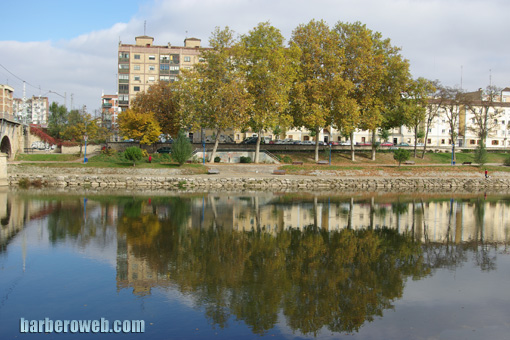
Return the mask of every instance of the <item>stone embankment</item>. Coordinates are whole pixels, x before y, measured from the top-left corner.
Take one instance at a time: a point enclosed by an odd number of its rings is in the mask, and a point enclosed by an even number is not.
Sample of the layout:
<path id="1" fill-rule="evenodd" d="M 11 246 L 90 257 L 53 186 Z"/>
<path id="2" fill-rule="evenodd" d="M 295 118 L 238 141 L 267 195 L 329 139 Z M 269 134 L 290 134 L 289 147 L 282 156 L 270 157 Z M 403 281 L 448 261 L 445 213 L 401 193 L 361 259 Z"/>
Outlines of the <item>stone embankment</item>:
<path id="1" fill-rule="evenodd" d="M 83 188 L 163 189 L 174 190 L 186 189 L 203 190 L 217 189 L 234 190 L 254 189 L 265 190 L 335 190 L 350 189 L 379 190 L 383 189 L 400 191 L 409 189 L 434 190 L 432 191 L 461 189 L 468 190 L 499 189 L 510 189 L 510 178 L 441 178 L 393 178 L 341 177 L 329 176 L 325 177 L 264 175 L 251 177 L 216 177 L 212 175 L 180 175 L 160 176 L 154 175 L 146 176 L 142 175 L 92 174 L 70 174 L 66 175 L 50 174 L 35 174 L 19 173 L 10 175 L 8 179 L 10 186 L 17 186 L 24 183 L 33 186 Z"/>

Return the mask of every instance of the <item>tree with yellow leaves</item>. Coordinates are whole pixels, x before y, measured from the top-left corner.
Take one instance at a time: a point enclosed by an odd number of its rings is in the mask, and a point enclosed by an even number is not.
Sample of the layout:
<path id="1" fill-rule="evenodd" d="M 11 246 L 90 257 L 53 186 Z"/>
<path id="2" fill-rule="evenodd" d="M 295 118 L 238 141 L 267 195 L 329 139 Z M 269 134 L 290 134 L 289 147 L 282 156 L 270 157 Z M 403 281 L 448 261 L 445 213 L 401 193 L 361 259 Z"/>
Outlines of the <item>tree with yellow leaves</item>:
<path id="1" fill-rule="evenodd" d="M 157 141 L 159 136 L 161 133 L 161 129 L 159 124 L 152 112 L 139 112 L 133 109 L 129 109 L 120 114 L 118 118 L 119 129 L 121 133 L 125 138 L 129 138 L 137 140 L 142 144 L 151 144 Z"/>

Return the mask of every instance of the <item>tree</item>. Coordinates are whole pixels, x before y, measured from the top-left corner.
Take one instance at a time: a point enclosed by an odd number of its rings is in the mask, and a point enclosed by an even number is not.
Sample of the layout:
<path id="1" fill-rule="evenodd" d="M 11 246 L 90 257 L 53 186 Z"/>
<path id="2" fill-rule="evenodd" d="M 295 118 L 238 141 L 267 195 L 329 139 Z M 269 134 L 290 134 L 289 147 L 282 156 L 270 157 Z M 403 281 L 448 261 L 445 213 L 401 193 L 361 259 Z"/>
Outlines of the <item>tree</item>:
<path id="1" fill-rule="evenodd" d="M 133 166 L 135 166 L 137 161 L 141 160 L 143 158 L 143 154 L 141 149 L 138 147 L 128 147 L 124 152 L 124 157 L 128 160 L 134 161 L 133 162 Z"/>
<path id="2" fill-rule="evenodd" d="M 409 150 L 403 149 L 398 149 L 394 151 L 393 159 L 394 158 L 399 164 L 399 168 L 401 164 L 401 163 L 406 161 L 409 160 L 410 156 L 410 154 Z"/>
<path id="3" fill-rule="evenodd" d="M 67 123 L 69 114 L 65 106 L 59 104 L 53 101 L 49 108 L 50 114 L 48 120 L 48 134 L 57 139 L 62 139 L 63 135 L 63 131 L 65 130 Z"/>
<path id="4" fill-rule="evenodd" d="M 131 109 L 139 113 L 152 113 L 155 119 L 159 124 L 163 133 L 175 136 L 181 127 L 181 123 L 178 111 L 177 95 L 175 92 L 173 83 L 171 83 L 160 81 L 149 87 L 147 91 L 138 93 L 131 103 Z"/>
<path id="5" fill-rule="evenodd" d="M 431 85 L 428 89 L 428 93 L 427 95 L 428 99 L 425 111 L 425 129 L 424 144 L 421 157 L 423 159 L 426 151 L 428 140 L 428 135 L 429 131 L 433 125 L 434 120 L 439 116 L 439 111 L 442 105 L 443 99 L 438 95 L 438 91 L 441 86 L 439 80 L 436 80 L 432 82 L 431 81 Z"/>
<path id="6" fill-rule="evenodd" d="M 192 156 L 193 150 L 192 146 L 189 140 L 184 131 L 180 130 L 177 138 L 174 142 L 172 146 L 172 158 L 181 166 Z"/>
<path id="7" fill-rule="evenodd" d="M 414 132 L 414 157 L 417 158 L 417 143 L 419 138 L 423 137 L 423 133 L 420 132 L 421 127 L 424 123 L 427 116 L 426 113 L 429 93 L 435 89 L 432 82 L 424 78 L 420 78 L 410 81 L 409 87 L 405 94 L 404 98 L 402 99 L 404 120 L 404 125 L 406 126 Z M 419 137 L 421 133 L 421 137 Z"/>
<path id="8" fill-rule="evenodd" d="M 66 139 L 80 143 L 80 156 L 82 153 L 82 148 L 85 141 L 85 136 L 87 136 L 88 140 L 92 140 L 97 139 L 100 133 L 101 129 L 92 118 L 90 114 L 85 113 L 83 114 L 76 110 L 72 110 L 68 116 L 68 125 L 62 133 L 62 137 Z"/>
<path id="9" fill-rule="evenodd" d="M 498 127 L 498 118 L 502 116 L 503 111 L 494 108 L 495 104 L 498 100 L 501 90 L 495 86 L 489 86 L 483 91 L 479 91 L 472 93 L 464 94 L 462 103 L 470 114 L 474 123 L 468 126 L 468 130 L 475 134 L 480 140 L 480 151 L 485 151 L 486 141 L 487 138 L 492 136 Z"/>
<path id="10" fill-rule="evenodd" d="M 390 39 L 383 39 L 379 32 L 373 32 L 359 22 L 352 24 L 338 22 L 335 28 L 340 38 L 340 43 L 345 49 L 345 63 L 344 76 L 354 84 L 354 89 L 351 93 L 352 98 L 356 101 L 360 114 L 358 129 L 372 131 L 372 160 L 375 160 L 376 145 L 375 140 L 377 128 L 383 127 L 384 113 L 393 109 L 401 98 L 401 94 L 408 82 L 409 76 L 409 64 L 400 54 L 400 49 L 391 45 Z"/>
<path id="11" fill-rule="evenodd" d="M 183 74 L 180 86 L 182 114 L 187 116 L 187 121 L 192 120 L 193 127 L 208 128 L 215 130 L 215 141 L 212 153 L 210 157 L 210 163 L 214 161 L 221 133 L 227 129 L 240 129 L 246 125 L 248 120 L 247 114 L 250 104 L 250 98 L 245 89 L 245 80 L 241 71 L 237 64 L 237 54 L 238 48 L 234 39 L 234 32 L 227 27 L 223 30 L 216 28 L 209 41 L 210 49 L 204 50 L 201 55 L 206 62 L 197 64 L 193 70 Z"/>
<path id="12" fill-rule="evenodd" d="M 449 128 L 450 142 L 452 146 L 452 158 L 454 162 L 456 159 L 455 148 L 458 135 L 459 122 L 460 112 L 460 106 L 462 102 L 463 98 L 463 91 L 458 88 L 454 88 L 446 86 L 442 86 L 439 88 L 438 95 L 440 98 L 441 104 L 440 108 L 444 111 L 445 117 Z"/>
<path id="13" fill-rule="evenodd" d="M 151 144 L 157 141 L 161 133 L 161 129 L 152 112 L 140 112 L 134 109 L 129 109 L 119 114 L 118 119 L 119 130 L 124 137 L 137 140 L 142 144 Z"/>
<path id="14" fill-rule="evenodd" d="M 318 137 L 321 129 L 336 123 L 349 133 L 356 127 L 357 111 L 356 104 L 347 96 L 352 84 L 343 78 L 343 52 L 338 39 L 338 34 L 330 29 L 325 22 L 312 20 L 308 24 L 299 26 L 294 30 L 291 40 L 301 51 L 298 75 L 292 89 L 291 99 L 294 116 L 294 125 L 303 126 L 310 130 Z M 319 139 L 315 137 L 315 162 L 319 157 Z"/>
<path id="15" fill-rule="evenodd" d="M 240 57 L 239 66 L 245 74 L 246 88 L 252 103 L 249 110 L 249 125 L 258 135 L 254 162 L 258 164 L 261 138 L 261 134 L 265 130 L 274 129 L 277 125 L 284 126 L 291 126 L 292 117 L 289 111 L 289 93 L 296 73 L 298 50 L 293 44 L 290 48 L 284 48 L 284 38 L 278 29 L 265 22 L 258 25 L 246 35 L 242 36 L 240 46 Z"/>

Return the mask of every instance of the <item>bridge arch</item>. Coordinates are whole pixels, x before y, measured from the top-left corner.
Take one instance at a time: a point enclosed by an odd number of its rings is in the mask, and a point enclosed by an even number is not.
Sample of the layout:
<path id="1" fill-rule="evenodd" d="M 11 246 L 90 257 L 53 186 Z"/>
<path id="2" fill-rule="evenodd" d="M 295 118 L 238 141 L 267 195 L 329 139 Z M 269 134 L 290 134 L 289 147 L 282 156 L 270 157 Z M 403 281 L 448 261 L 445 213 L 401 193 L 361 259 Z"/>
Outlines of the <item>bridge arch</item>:
<path id="1" fill-rule="evenodd" d="M 1 141 L 0 144 L 0 152 L 7 154 L 9 160 L 11 158 L 12 154 L 12 147 L 11 142 L 8 136 L 4 136 Z"/>

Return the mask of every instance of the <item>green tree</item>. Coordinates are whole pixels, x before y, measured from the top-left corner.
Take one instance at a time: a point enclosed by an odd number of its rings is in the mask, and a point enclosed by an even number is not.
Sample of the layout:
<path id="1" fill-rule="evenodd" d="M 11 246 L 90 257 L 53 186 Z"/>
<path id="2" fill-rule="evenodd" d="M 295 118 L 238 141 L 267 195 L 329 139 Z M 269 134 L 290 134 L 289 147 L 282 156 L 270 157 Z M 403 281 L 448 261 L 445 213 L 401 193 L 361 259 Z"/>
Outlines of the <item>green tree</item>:
<path id="1" fill-rule="evenodd" d="M 482 166 L 487 163 L 488 159 L 488 155 L 486 147 L 484 142 L 480 142 L 480 143 L 475 150 L 474 157 L 474 161 L 480 165 L 481 166 Z"/>
<path id="2" fill-rule="evenodd" d="M 245 89 L 245 80 L 238 64 L 238 50 L 233 32 L 227 27 L 224 29 L 216 28 L 209 41 L 210 48 L 203 50 L 201 55 L 206 62 L 197 64 L 191 72 L 184 73 L 181 82 L 181 107 L 185 116 L 193 121 L 192 128 L 196 127 L 214 129 L 215 141 L 212 153 L 210 157 L 210 162 L 214 162 L 221 134 L 228 129 L 241 129 L 247 124 L 248 120 L 247 114 L 251 100 Z"/>
<path id="3" fill-rule="evenodd" d="M 456 144 L 458 136 L 459 123 L 460 115 L 460 107 L 465 99 L 466 98 L 462 89 L 445 86 L 441 86 L 438 90 L 438 96 L 440 99 L 441 104 L 440 108 L 444 111 L 444 116 L 446 120 L 447 125 L 448 123 L 450 140 L 449 142 L 452 146 L 452 158 L 454 162 L 456 159 Z"/>
<path id="4" fill-rule="evenodd" d="M 372 160 L 375 160 L 376 148 L 375 140 L 377 128 L 384 127 L 384 114 L 393 109 L 401 98 L 401 94 L 406 87 L 409 77 L 409 64 L 400 54 L 400 49 L 391 45 L 390 39 L 383 39 L 379 32 L 373 32 L 359 22 L 353 24 L 338 22 L 335 28 L 340 38 L 340 43 L 345 49 L 345 67 L 344 76 L 356 86 L 351 93 L 352 98 L 356 100 L 360 112 L 359 129 L 372 131 Z"/>
<path id="5" fill-rule="evenodd" d="M 48 134 L 53 137 L 59 139 L 63 139 L 63 133 L 67 125 L 68 119 L 69 114 L 65 106 L 59 104 L 53 101 L 49 108 L 50 114 L 48 120 Z"/>
<path id="6" fill-rule="evenodd" d="M 399 168 L 401 165 L 401 163 L 406 161 L 409 160 L 410 156 L 410 154 L 409 150 L 403 149 L 398 149 L 394 151 L 393 159 L 394 158 L 399 164 Z"/>
<path id="7" fill-rule="evenodd" d="M 158 141 L 159 136 L 161 133 L 161 129 L 152 112 L 140 112 L 133 109 L 129 109 L 119 114 L 118 119 L 119 130 L 125 138 L 139 140 L 140 144 L 151 144 Z"/>
<path id="8" fill-rule="evenodd" d="M 428 90 L 427 97 L 428 97 L 425 114 L 425 119 L 424 123 L 425 127 L 424 146 L 423 146 L 421 158 L 423 159 L 426 151 L 428 140 L 428 134 L 433 125 L 434 120 L 439 117 L 439 113 L 443 99 L 437 95 L 438 90 L 441 86 L 439 80 L 431 81 L 431 86 Z"/>
<path id="9" fill-rule="evenodd" d="M 142 150 L 138 147 L 128 147 L 124 152 L 124 157 L 128 160 L 133 161 L 133 166 L 135 166 L 137 161 L 141 160 L 143 158 L 143 154 Z"/>
<path id="10" fill-rule="evenodd" d="M 174 142 L 172 146 L 172 154 L 171 152 L 172 157 L 179 165 L 183 165 L 192 155 L 193 149 L 189 139 L 184 132 L 185 131 L 180 130 L 177 138 Z"/>
<path id="11" fill-rule="evenodd" d="M 352 84 L 343 78 L 343 65 L 344 52 L 339 43 L 338 34 L 330 29 L 325 22 L 312 20 L 308 24 L 299 26 L 293 31 L 291 42 L 301 49 L 298 74 L 291 93 L 292 110 L 294 114 L 294 125 L 303 126 L 310 130 L 318 137 L 320 130 L 335 123 L 348 133 L 352 132 L 357 124 L 358 112 L 356 105 L 348 96 Z M 315 161 L 319 161 L 319 139 L 315 137 Z"/>
<path id="12" fill-rule="evenodd" d="M 82 114 L 77 110 L 72 110 L 68 116 L 68 125 L 63 132 L 62 136 L 66 139 L 80 143 L 80 156 L 82 153 L 82 148 L 84 144 L 86 136 L 89 141 L 95 140 L 99 137 L 101 129 L 97 124 L 95 120 L 93 120 L 91 115 L 86 113 Z"/>
<path id="13" fill-rule="evenodd" d="M 290 48 L 284 48 L 284 38 L 278 29 L 266 22 L 259 24 L 246 35 L 242 36 L 240 46 L 240 59 L 239 66 L 245 74 L 246 83 L 245 85 L 252 104 L 249 111 L 249 125 L 258 135 L 255 156 L 255 163 L 259 162 L 259 155 L 262 131 L 274 129 L 277 125 L 284 126 L 292 126 L 292 117 L 289 111 L 289 93 L 296 73 L 298 50 L 293 44 Z"/>
<path id="14" fill-rule="evenodd" d="M 178 99 L 173 83 L 161 81 L 150 86 L 147 91 L 138 93 L 131 103 L 131 109 L 139 113 L 152 113 L 156 121 L 158 122 L 162 132 L 166 134 L 169 134 L 175 137 L 181 127 L 181 123 L 178 108 Z"/>

